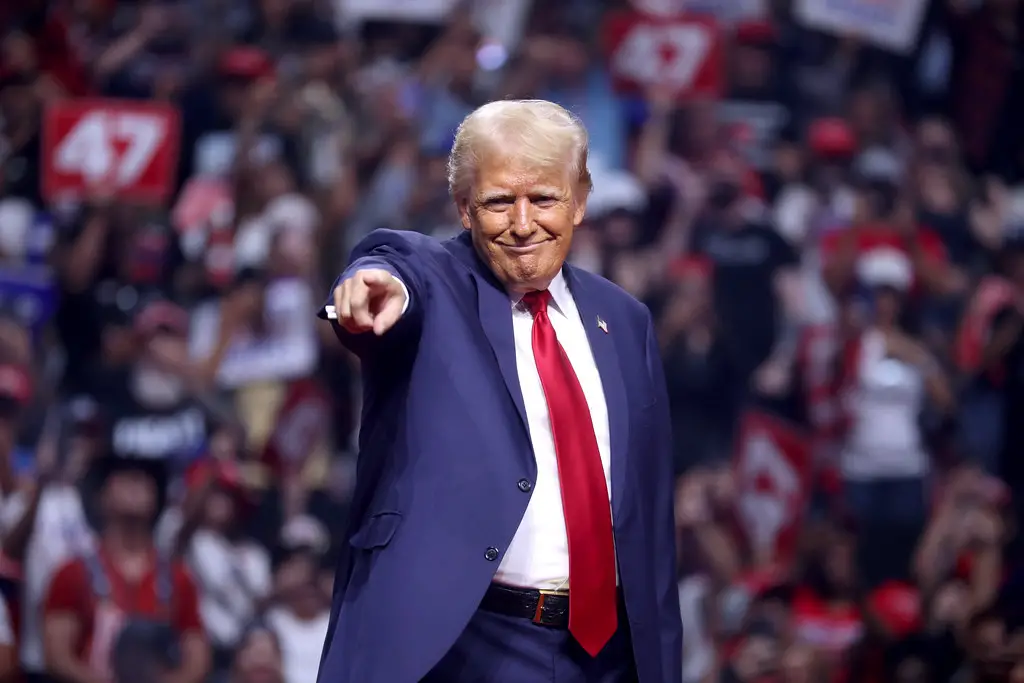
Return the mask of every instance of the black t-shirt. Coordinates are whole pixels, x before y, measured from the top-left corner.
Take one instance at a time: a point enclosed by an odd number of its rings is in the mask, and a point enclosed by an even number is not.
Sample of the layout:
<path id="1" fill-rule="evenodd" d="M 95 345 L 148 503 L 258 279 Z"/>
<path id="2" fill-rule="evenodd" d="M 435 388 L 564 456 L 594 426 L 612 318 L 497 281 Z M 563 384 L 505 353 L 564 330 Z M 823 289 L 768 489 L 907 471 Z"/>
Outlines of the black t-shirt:
<path id="1" fill-rule="evenodd" d="M 966 211 L 962 210 L 950 213 L 938 213 L 924 210 L 918 212 L 918 220 L 920 224 L 932 230 L 940 239 L 946 250 L 950 262 L 958 267 L 969 268 L 979 265 L 979 260 L 985 258 L 984 250 L 972 233 L 969 227 L 969 219 Z"/>
<path id="2" fill-rule="evenodd" d="M 685 334 L 681 334 L 663 350 L 663 361 L 675 436 L 675 460 L 677 472 L 682 472 L 696 464 L 711 464 L 721 462 L 728 457 L 737 406 L 735 393 L 736 383 L 729 353 L 719 339 L 712 340 L 706 351 L 692 348 L 687 343 Z"/>
<path id="3" fill-rule="evenodd" d="M 147 405 L 137 397 L 132 388 L 132 376 L 130 370 L 108 372 L 91 382 L 92 390 L 87 398 L 92 401 L 105 438 L 106 451 L 110 457 L 164 461 L 170 466 L 178 459 L 187 460 L 202 452 L 214 424 L 209 414 L 202 405 L 187 395 L 173 404 L 159 406 Z"/>
<path id="4" fill-rule="evenodd" d="M 791 246 L 770 226 L 758 223 L 748 223 L 736 229 L 724 229 L 711 220 L 697 225 L 693 238 L 692 251 L 709 259 L 713 264 L 714 307 L 724 342 L 740 376 L 747 376 L 768 357 L 775 341 L 779 304 L 775 293 L 774 278 L 782 268 L 797 266 L 798 258 Z"/>

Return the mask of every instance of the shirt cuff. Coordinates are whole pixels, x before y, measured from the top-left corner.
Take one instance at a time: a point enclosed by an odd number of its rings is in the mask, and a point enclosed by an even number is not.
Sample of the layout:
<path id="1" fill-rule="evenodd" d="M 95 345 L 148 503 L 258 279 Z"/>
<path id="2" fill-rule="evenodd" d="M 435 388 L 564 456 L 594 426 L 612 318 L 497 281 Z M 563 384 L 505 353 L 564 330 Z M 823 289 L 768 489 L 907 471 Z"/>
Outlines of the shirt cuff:
<path id="1" fill-rule="evenodd" d="M 402 316 L 406 313 L 410 304 L 410 294 L 408 289 L 404 282 L 400 278 L 395 277 L 403 292 L 404 296 L 404 302 L 402 310 Z M 326 304 L 323 310 L 325 318 L 329 320 L 337 320 L 337 314 L 334 304 Z"/>

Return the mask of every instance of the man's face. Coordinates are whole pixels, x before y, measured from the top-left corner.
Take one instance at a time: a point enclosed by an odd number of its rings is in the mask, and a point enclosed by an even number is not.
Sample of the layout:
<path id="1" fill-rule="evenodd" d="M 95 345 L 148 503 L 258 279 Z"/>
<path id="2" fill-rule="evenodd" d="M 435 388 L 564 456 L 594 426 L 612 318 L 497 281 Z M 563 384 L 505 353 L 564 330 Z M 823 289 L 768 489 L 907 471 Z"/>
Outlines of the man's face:
<path id="1" fill-rule="evenodd" d="M 568 165 L 557 165 L 551 168 L 538 168 L 513 157 L 489 154 L 479 165 L 474 185 L 467 198 L 458 202 L 463 227 L 470 230 L 477 252 L 509 291 L 521 293 L 545 289 L 560 270 L 570 249 L 573 231 L 582 221 L 585 211 L 585 198 L 570 175 Z"/>
<path id="2" fill-rule="evenodd" d="M 156 511 L 156 485 L 148 475 L 138 472 L 124 472 L 111 475 L 106 484 L 104 494 L 107 514 L 126 522 L 145 522 L 153 517 Z"/>
<path id="3" fill-rule="evenodd" d="M 247 637 L 238 651 L 236 657 L 236 667 L 241 679 L 247 683 L 276 683 L 282 679 L 281 672 L 282 668 L 280 651 L 277 643 L 271 633 L 265 630 L 257 630 Z"/>

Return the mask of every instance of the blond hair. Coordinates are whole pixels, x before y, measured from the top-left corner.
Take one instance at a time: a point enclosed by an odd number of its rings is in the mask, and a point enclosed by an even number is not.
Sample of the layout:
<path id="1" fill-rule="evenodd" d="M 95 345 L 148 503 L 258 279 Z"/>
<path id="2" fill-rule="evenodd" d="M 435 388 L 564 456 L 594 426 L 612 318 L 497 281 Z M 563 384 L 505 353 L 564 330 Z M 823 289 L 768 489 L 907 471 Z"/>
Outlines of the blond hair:
<path id="1" fill-rule="evenodd" d="M 589 147 L 589 135 L 578 117 L 559 105 L 545 100 L 501 100 L 482 105 L 466 117 L 458 128 L 447 164 L 449 189 L 453 199 L 464 199 L 470 191 L 480 159 L 483 154 L 506 150 L 517 160 L 542 167 L 551 167 L 568 164 L 570 174 L 585 198 L 593 186 L 587 163 Z"/>

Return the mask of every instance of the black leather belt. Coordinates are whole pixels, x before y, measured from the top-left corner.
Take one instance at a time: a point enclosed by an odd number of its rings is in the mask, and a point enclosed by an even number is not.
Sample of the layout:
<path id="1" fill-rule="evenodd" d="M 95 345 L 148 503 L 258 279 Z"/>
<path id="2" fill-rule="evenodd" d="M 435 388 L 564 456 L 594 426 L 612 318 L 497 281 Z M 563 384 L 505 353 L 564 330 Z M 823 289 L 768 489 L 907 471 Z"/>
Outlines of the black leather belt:
<path id="1" fill-rule="evenodd" d="M 567 591 L 544 591 L 532 589 L 518 588 L 492 583 L 488 589 L 480 605 L 482 610 L 513 617 L 529 619 L 536 624 L 554 628 L 567 629 L 569 622 L 569 596 Z"/>

